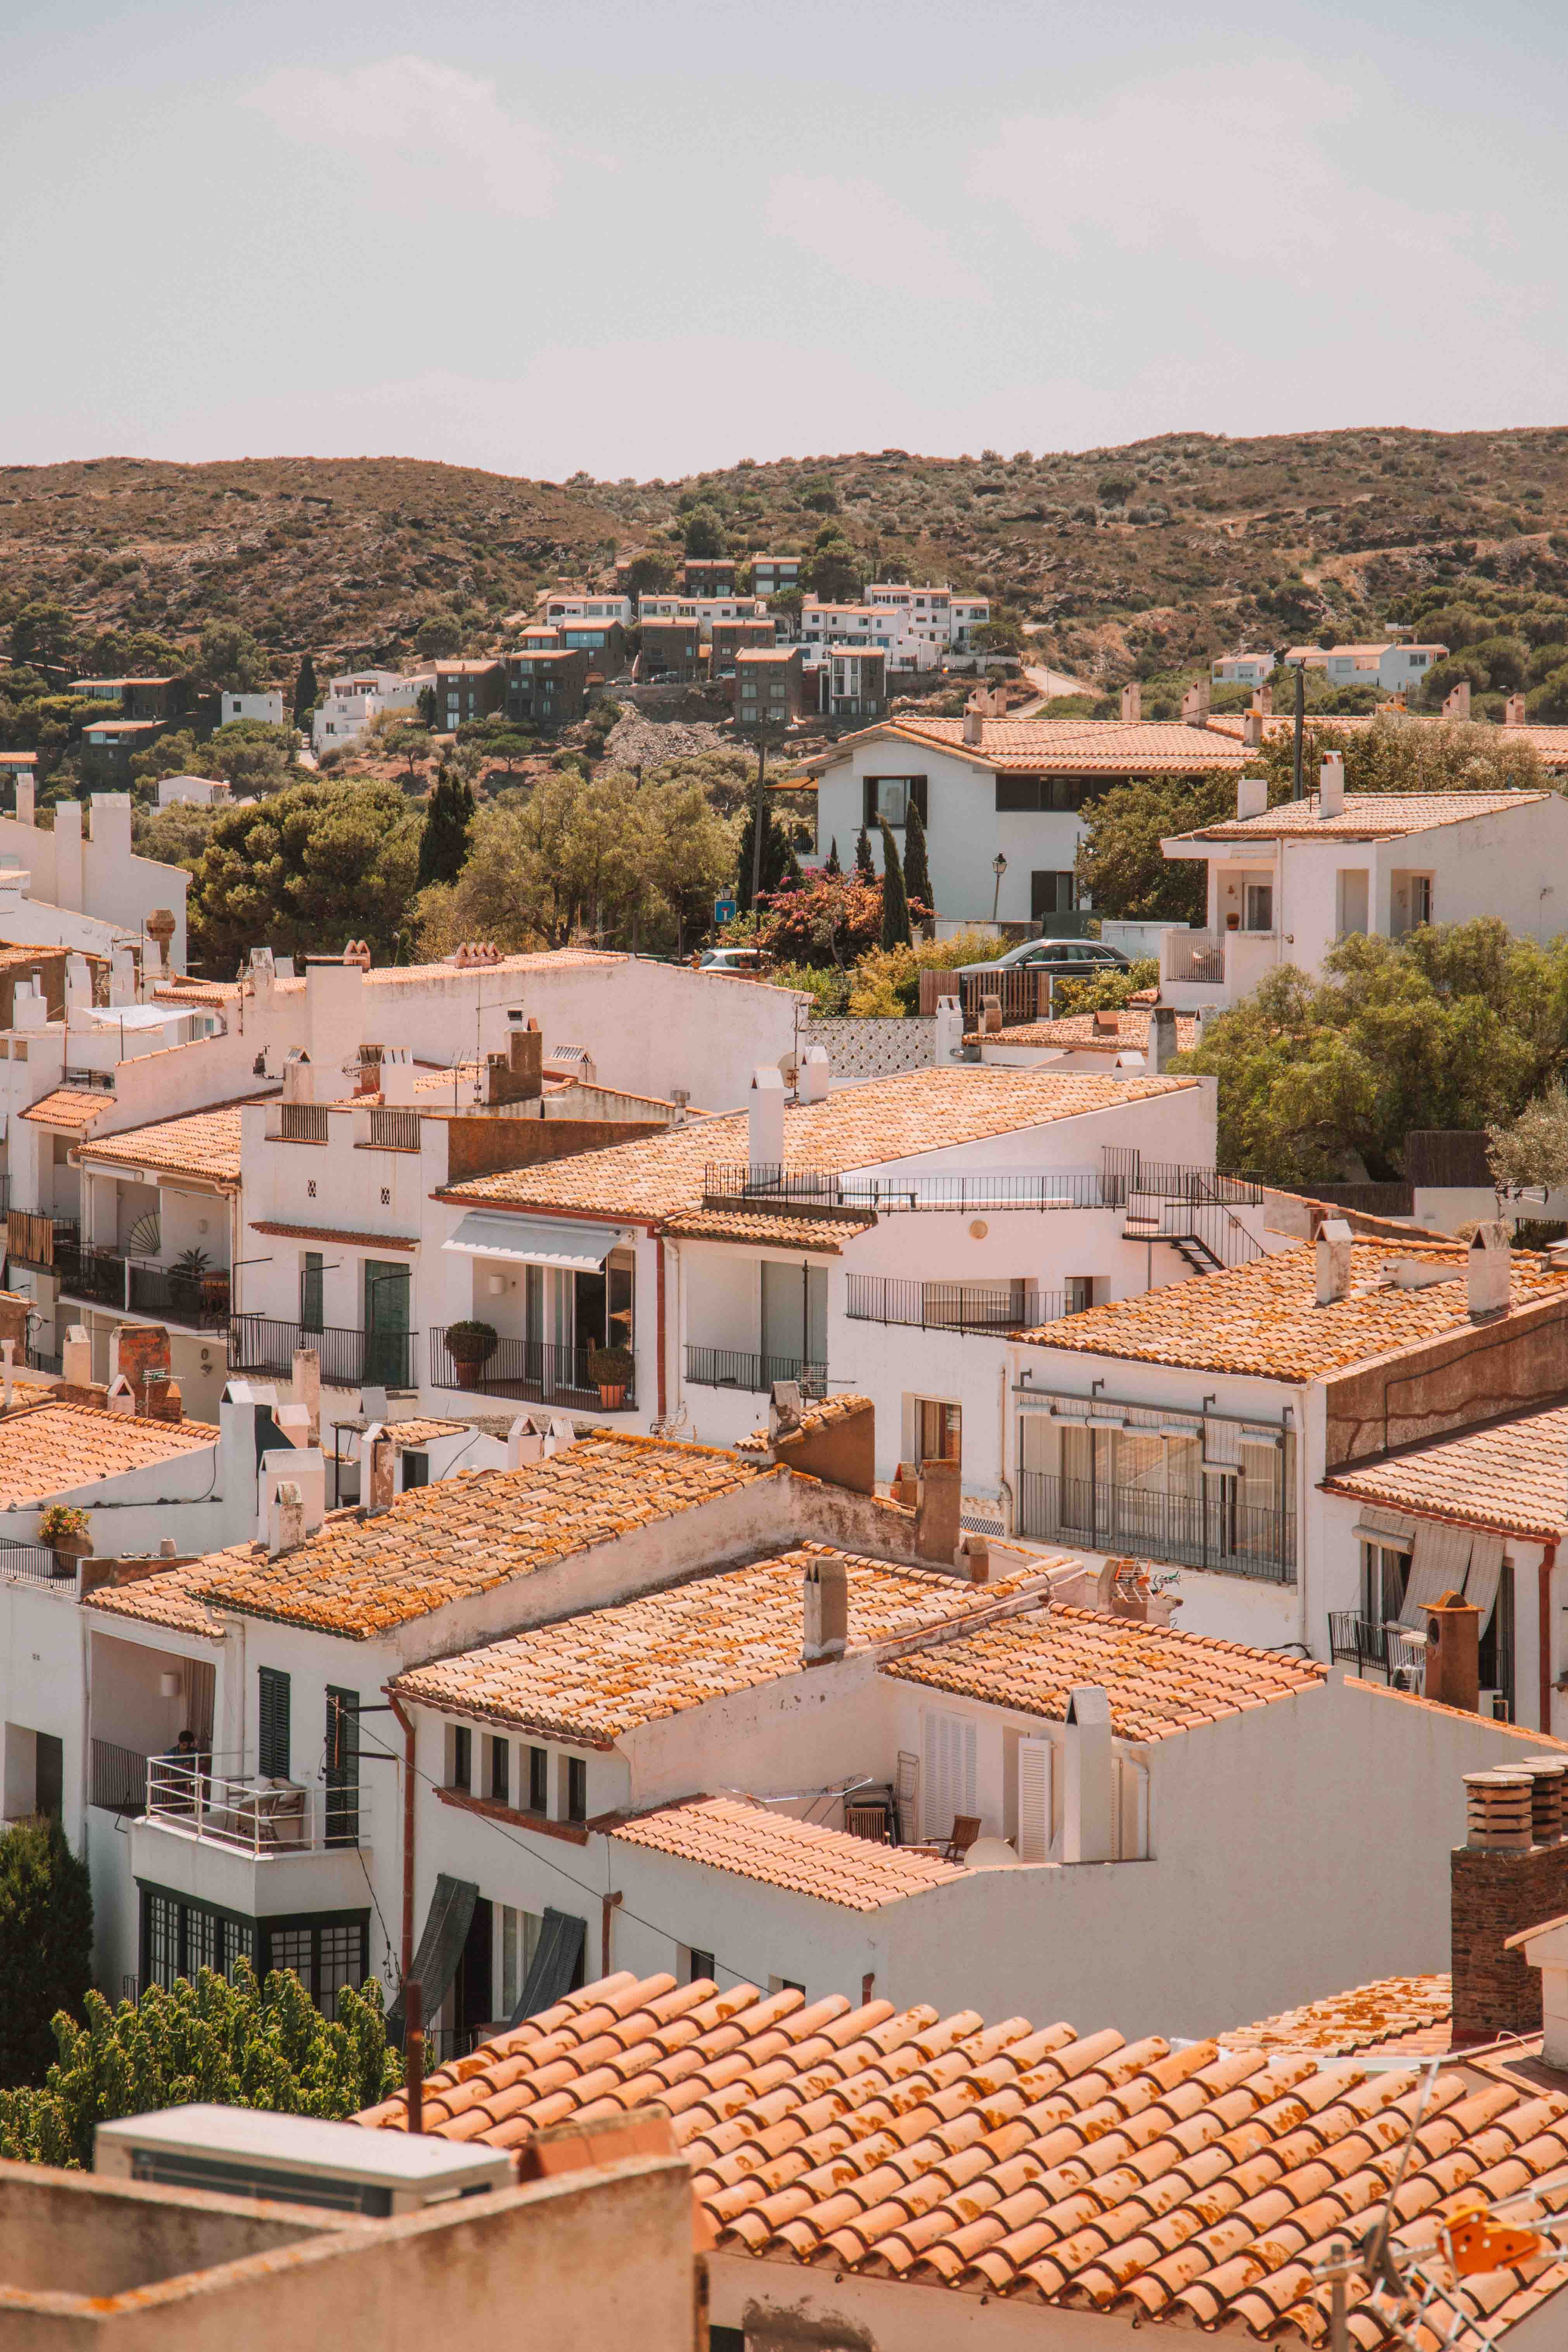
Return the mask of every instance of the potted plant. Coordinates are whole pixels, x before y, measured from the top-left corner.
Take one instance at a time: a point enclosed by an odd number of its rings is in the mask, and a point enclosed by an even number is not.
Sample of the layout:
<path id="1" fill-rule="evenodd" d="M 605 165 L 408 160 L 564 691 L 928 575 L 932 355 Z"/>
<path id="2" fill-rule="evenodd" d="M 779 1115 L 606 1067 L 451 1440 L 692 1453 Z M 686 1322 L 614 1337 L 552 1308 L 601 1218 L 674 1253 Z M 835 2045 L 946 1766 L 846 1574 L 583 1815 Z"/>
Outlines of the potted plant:
<path id="1" fill-rule="evenodd" d="M 598 1389 L 602 1406 L 608 1411 L 624 1407 L 634 1370 L 634 1358 L 631 1350 L 624 1346 L 612 1344 L 590 1349 L 588 1354 L 589 1376 Z"/>
<path id="2" fill-rule="evenodd" d="M 192 1247 L 180 1254 L 169 1269 L 171 1302 L 193 1317 L 200 1307 L 205 1279 L 210 1268 L 208 1253 L 199 1247 Z"/>
<path id="3" fill-rule="evenodd" d="M 39 1541 L 54 1552 L 54 1574 L 58 1577 L 75 1577 L 77 1563 L 91 1552 L 89 1513 L 79 1507 L 54 1504 L 40 1516 L 38 1530 Z"/>
<path id="4" fill-rule="evenodd" d="M 458 1321 L 447 1328 L 447 1346 L 458 1372 L 466 1381 L 477 1379 L 496 1350 L 500 1337 L 494 1327 L 482 1320 L 469 1318 Z"/>

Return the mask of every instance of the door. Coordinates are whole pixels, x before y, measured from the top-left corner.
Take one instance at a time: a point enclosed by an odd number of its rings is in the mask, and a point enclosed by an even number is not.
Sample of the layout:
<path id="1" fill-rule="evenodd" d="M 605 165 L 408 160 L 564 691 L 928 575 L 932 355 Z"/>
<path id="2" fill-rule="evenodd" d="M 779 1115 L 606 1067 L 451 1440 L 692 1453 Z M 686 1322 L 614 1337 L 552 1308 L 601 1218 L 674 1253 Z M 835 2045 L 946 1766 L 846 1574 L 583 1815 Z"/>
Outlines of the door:
<path id="1" fill-rule="evenodd" d="M 1052 1742 L 1043 1739 L 1020 1738 L 1017 1748 L 1016 1823 L 1016 1852 L 1022 1863 L 1044 1863 L 1048 1859 L 1052 1832 Z"/>
<path id="2" fill-rule="evenodd" d="M 1031 873 L 1030 896 L 1031 919 L 1048 927 L 1052 918 L 1058 914 L 1071 912 L 1075 905 L 1075 877 L 1070 870 L 1037 870 Z"/>
<path id="3" fill-rule="evenodd" d="M 493 1990 L 493 1913 L 490 1900 L 480 1897 L 475 1903 L 454 1986 L 453 2017 L 457 2054 L 466 2054 L 478 2031 L 495 2021 Z"/>
<path id="4" fill-rule="evenodd" d="M 1274 893 L 1271 883 L 1247 883 L 1245 887 L 1245 928 L 1249 933 L 1272 933 Z"/>
<path id="5" fill-rule="evenodd" d="M 410 1384 L 409 1317 L 410 1311 L 410 1271 L 406 1265 L 365 1259 L 363 1266 L 364 1308 L 363 1328 L 365 1335 L 363 1384 L 389 1388 L 407 1388 Z"/>
<path id="6" fill-rule="evenodd" d="M 36 1778 L 35 1810 L 40 1817 L 62 1818 L 63 1812 L 63 1742 L 59 1737 L 38 1732 L 36 1736 Z"/>
<path id="7" fill-rule="evenodd" d="M 359 1838 L 360 1699 L 358 1692 L 329 1685 L 326 1693 L 324 1829 L 328 1845 L 354 1846 Z"/>
<path id="8" fill-rule="evenodd" d="M 770 1390 L 775 1381 L 816 1378 L 819 1382 L 826 1370 L 826 1269 L 765 1260 L 762 1265 L 762 1387 Z"/>

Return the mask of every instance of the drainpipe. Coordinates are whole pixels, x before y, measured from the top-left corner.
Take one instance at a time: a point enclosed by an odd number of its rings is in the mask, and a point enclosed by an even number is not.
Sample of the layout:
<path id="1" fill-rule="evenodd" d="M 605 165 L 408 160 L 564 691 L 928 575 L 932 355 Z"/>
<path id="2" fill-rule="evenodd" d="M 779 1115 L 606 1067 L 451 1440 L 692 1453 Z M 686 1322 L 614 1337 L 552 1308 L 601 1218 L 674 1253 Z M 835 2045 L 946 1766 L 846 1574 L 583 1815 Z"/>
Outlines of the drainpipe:
<path id="1" fill-rule="evenodd" d="M 1551 1538 L 1544 1546 L 1538 1571 L 1538 1664 L 1541 1728 L 1543 1736 L 1552 1737 L 1552 1661 L 1551 1590 L 1557 1552 L 1557 1538 Z"/>
<path id="2" fill-rule="evenodd" d="M 605 1892 L 602 1899 L 601 1977 L 607 1978 L 611 1973 L 611 1937 L 613 1912 L 623 1901 L 622 1891 Z"/>
<path id="3" fill-rule="evenodd" d="M 1005 1534 L 1014 1537 L 1018 1531 L 1016 1525 L 1013 1487 L 1007 1476 L 1007 1444 L 1010 1408 L 1008 1392 L 1009 1378 L 1009 1363 L 1005 1360 L 999 1372 L 1000 1392 L 999 1424 L 999 1485 L 1004 1501 Z"/>
<path id="4" fill-rule="evenodd" d="M 657 1351 L 658 1358 L 657 1386 L 658 1416 L 662 1423 L 667 1414 L 667 1360 L 665 1242 L 661 1233 L 656 1233 L 654 1238 L 657 1255 Z"/>
<path id="5" fill-rule="evenodd" d="M 387 1686 L 384 1691 L 395 1718 L 404 1730 L 405 1742 L 404 1767 L 404 1817 L 402 1883 L 400 1976 L 405 1981 L 411 1968 L 414 1951 L 416 1808 L 416 1738 L 414 1723 L 395 1694 Z"/>

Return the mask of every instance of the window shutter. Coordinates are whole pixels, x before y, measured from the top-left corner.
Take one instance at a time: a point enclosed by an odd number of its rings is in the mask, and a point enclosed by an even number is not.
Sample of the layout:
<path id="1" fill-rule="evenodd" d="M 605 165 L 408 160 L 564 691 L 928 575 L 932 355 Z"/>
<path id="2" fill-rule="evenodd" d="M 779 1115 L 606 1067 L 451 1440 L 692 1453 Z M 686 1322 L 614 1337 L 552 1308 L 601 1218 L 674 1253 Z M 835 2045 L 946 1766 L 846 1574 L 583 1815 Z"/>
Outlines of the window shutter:
<path id="1" fill-rule="evenodd" d="M 929 824 L 928 779 L 924 776 L 913 776 L 909 781 L 910 796 L 918 810 L 923 827 Z"/>
<path id="2" fill-rule="evenodd" d="M 270 1668 L 258 1668 L 258 1772 L 264 1778 L 289 1779 L 290 1709 L 290 1679 L 288 1674 Z"/>
<path id="3" fill-rule="evenodd" d="M 1048 1858 L 1051 1839 L 1053 1744 L 1044 1739 L 1021 1738 L 1017 1747 L 1017 1853 L 1022 1863 L 1045 1863 Z"/>
<path id="4" fill-rule="evenodd" d="M 878 819 L 878 779 L 868 777 L 863 780 L 863 823 L 868 831 L 875 829 Z"/>
<path id="5" fill-rule="evenodd" d="M 928 1711 L 924 1719 L 924 1762 L 921 1776 L 922 1829 L 925 1838 L 946 1837 L 951 1833 L 953 1811 L 950 1799 L 946 1764 L 945 1717 L 934 1711 Z"/>

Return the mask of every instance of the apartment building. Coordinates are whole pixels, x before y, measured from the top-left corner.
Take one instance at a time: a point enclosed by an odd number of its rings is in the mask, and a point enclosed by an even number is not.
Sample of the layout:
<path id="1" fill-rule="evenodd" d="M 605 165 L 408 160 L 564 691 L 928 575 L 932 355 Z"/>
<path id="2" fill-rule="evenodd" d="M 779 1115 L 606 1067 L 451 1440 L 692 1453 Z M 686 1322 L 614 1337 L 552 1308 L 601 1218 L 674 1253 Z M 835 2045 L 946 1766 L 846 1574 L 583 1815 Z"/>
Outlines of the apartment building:
<path id="1" fill-rule="evenodd" d="M 184 715 L 189 704 L 189 681 L 181 676 L 84 678 L 72 681 L 68 690 L 74 698 L 104 703 L 116 716 L 130 720 L 172 721 Z"/>
<path id="2" fill-rule="evenodd" d="M 735 592 L 735 561 L 731 558 L 694 558 L 688 556 L 683 559 L 681 569 L 681 584 L 683 592 L 687 596 L 708 599 L 731 597 Z"/>
<path id="3" fill-rule="evenodd" d="M 434 674 L 423 673 L 410 676 L 373 668 L 337 675 L 329 681 L 326 697 L 311 717 L 312 747 L 316 754 L 353 742 L 382 712 L 415 711 L 422 689 L 434 687 Z"/>
<path id="4" fill-rule="evenodd" d="M 805 692 L 799 646 L 741 646 L 734 656 L 734 699 L 737 726 L 783 727 L 794 724 L 801 715 Z"/>
<path id="5" fill-rule="evenodd" d="M 1337 941 L 1356 933 L 1398 939 L 1425 925 L 1496 916 L 1522 939 L 1555 937 L 1559 923 L 1539 879 L 1568 860 L 1568 807 L 1556 791 L 1413 794 L 1346 794 L 1342 754 L 1324 758 L 1317 790 L 1309 798 L 1268 807 L 1265 781 L 1239 775 L 1236 816 L 1162 843 L 1166 858 L 1207 864 L 1206 912 L 1203 929 L 1165 933 L 1160 982 L 1163 999 L 1186 1011 L 1226 1008 L 1251 993 L 1267 973 L 1288 964 L 1314 974 Z"/>
<path id="6" fill-rule="evenodd" d="M 868 605 L 884 607 L 898 614 L 904 634 L 920 645 L 935 650 L 965 653 L 973 649 L 974 631 L 990 622 L 989 598 L 955 593 L 946 586 L 914 587 L 903 583 L 875 582 L 868 583 L 864 593 Z"/>
<path id="7" fill-rule="evenodd" d="M 1423 683 L 1429 667 L 1445 657 L 1450 649 L 1442 644 L 1382 641 L 1373 643 L 1330 646 L 1295 646 L 1284 651 L 1283 665 L 1314 672 L 1334 686 L 1371 686 L 1390 696 Z"/>
<path id="8" fill-rule="evenodd" d="M 557 625 L 603 625 L 616 624 L 624 629 L 629 627 L 637 614 L 631 597 L 617 593 L 579 594 L 563 593 L 549 595 L 542 604 L 542 617 L 546 623 Z"/>
<path id="9" fill-rule="evenodd" d="M 800 636 L 809 659 L 819 656 L 826 648 L 834 645 L 878 647 L 889 652 L 901 635 L 900 618 L 889 609 L 867 603 L 825 604 L 810 593 L 804 600 L 799 621 Z"/>
<path id="10" fill-rule="evenodd" d="M 434 665 L 435 730 L 453 733 L 460 725 L 477 722 L 502 707 L 507 687 L 507 666 L 499 659 L 440 660 Z"/>
<path id="11" fill-rule="evenodd" d="M 245 719 L 282 727 L 285 718 L 284 696 L 279 690 L 242 694 L 225 690 L 219 697 L 218 725 L 222 727 Z"/>
<path id="12" fill-rule="evenodd" d="M 619 675 L 626 666 L 626 633 L 619 621 L 527 625 L 520 633 L 521 651 L 580 650 L 587 654 L 589 670 L 605 677 Z"/>
<path id="13" fill-rule="evenodd" d="M 764 599 L 799 587 L 802 558 L 753 552 L 751 558 L 752 590 L 755 595 Z"/>
<path id="14" fill-rule="evenodd" d="M 940 935 L 977 923 L 1037 924 L 1077 905 L 1074 866 L 1085 801 L 1121 782 L 1156 776 L 1194 776 L 1219 768 L 1240 773 L 1247 761 L 1244 744 L 1199 724 L 1012 719 L 997 707 L 997 698 L 976 696 L 961 719 L 905 713 L 847 736 L 806 766 L 817 781 L 817 851 L 821 856 L 837 838 L 842 856 L 866 823 L 874 857 L 880 856 L 877 819 L 884 816 L 897 835 L 911 796 L 923 794 L 922 814 Z"/>
<path id="15" fill-rule="evenodd" d="M 820 709 L 826 716 L 854 723 L 881 718 L 888 707 L 888 653 L 880 648 L 835 646 L 826 649 L 816 669 Z"/>
<path id="16" fill-rule="evenodd" d="M 640 679 L 689 682 L 702 675 L 707 665 L 701 630 L 697 620 L 660 615 L 644 617 L 641 623 L 641 649 L 637 671 Z"/>
<path id="17" fill-rule="evenodd" d="M 717 621 L 713 624 L 710 640 L 710 675 L 715 680 L 734 677 L 736 655 L 742 649 L 772 651 L 778 642 L 773 622 L 765 618 L 749 617 L 733 621 Z"/>
<path id="18" fill-rule="evenodd" d="M 763 603 L 755 596 L 721 595 L 707 596 L 667 593 L 642 596 L 638 601 L 637 618 L 645 625 L 675 622 L 695 624 L 702 646 L 711 644 L 715 625 L 746 620 L 754 621 L 767 618 Z"/>
<path id="19" fill-rule="evenodd" d="M 508 719 L 542 730 L 554 730 L 576 722 L 587 710 L 590 655 L 585 649 L 563 647 L 531 647 L 505 656 L 505 707 Z"/>

